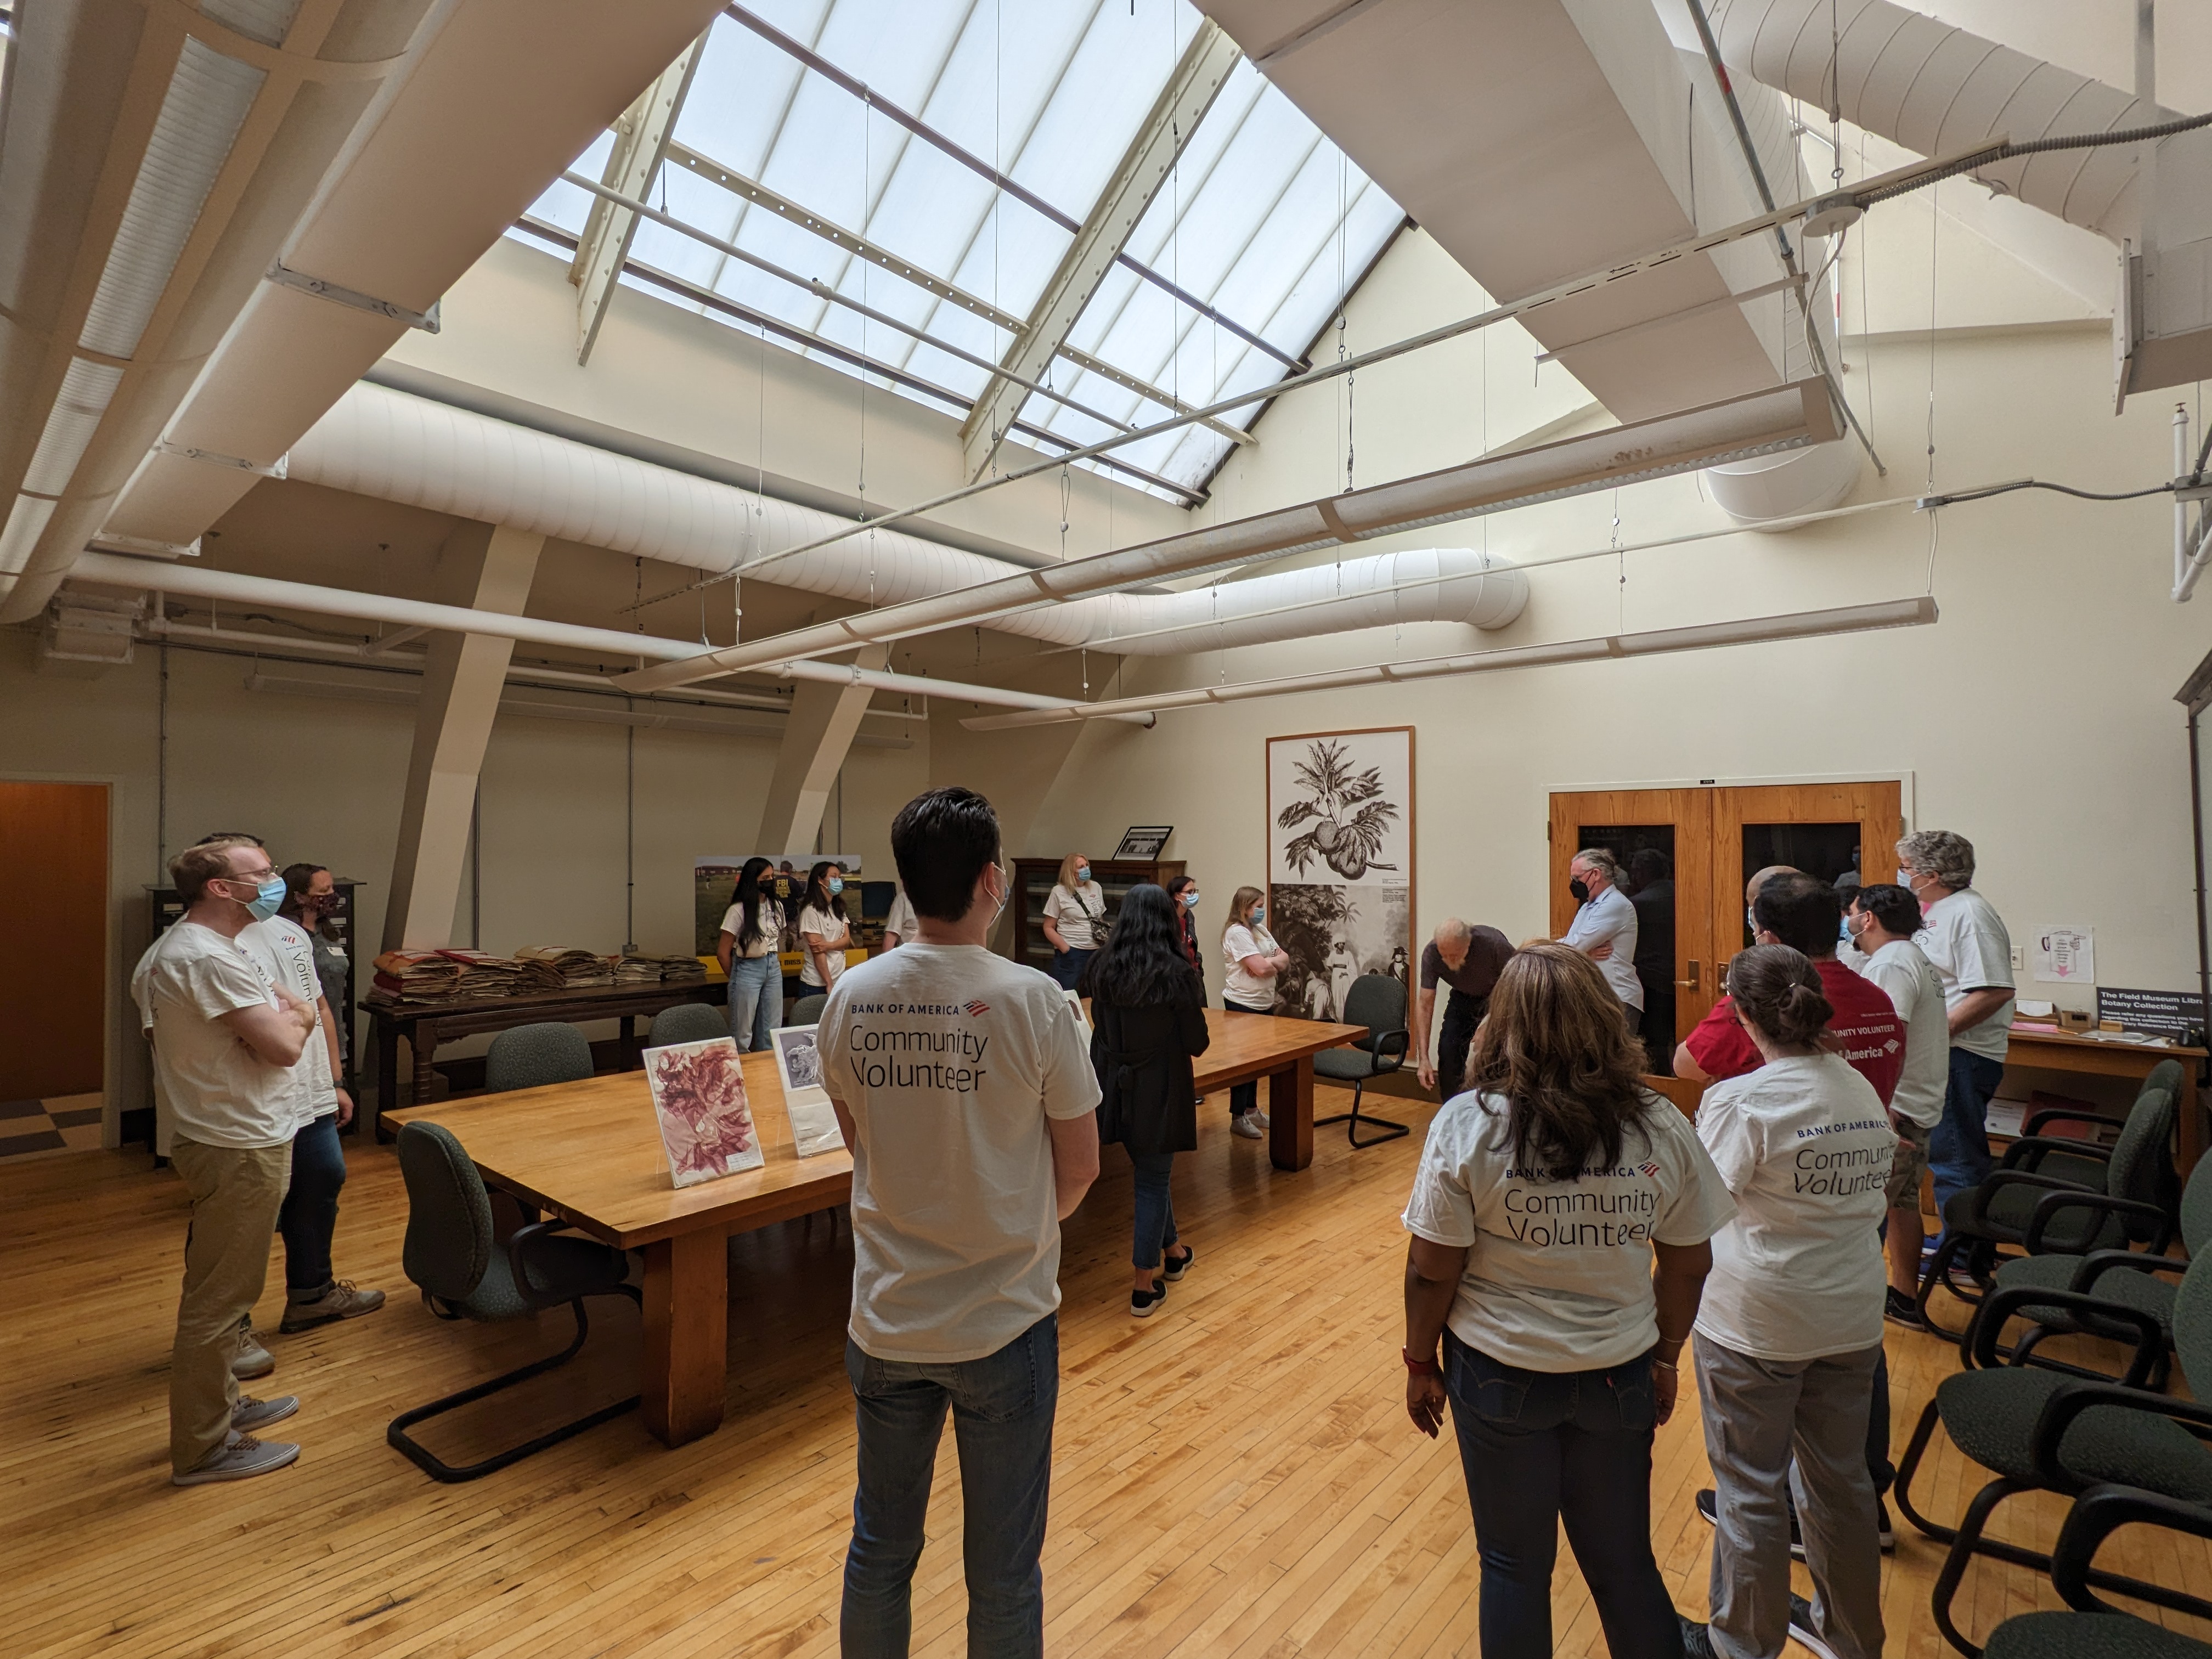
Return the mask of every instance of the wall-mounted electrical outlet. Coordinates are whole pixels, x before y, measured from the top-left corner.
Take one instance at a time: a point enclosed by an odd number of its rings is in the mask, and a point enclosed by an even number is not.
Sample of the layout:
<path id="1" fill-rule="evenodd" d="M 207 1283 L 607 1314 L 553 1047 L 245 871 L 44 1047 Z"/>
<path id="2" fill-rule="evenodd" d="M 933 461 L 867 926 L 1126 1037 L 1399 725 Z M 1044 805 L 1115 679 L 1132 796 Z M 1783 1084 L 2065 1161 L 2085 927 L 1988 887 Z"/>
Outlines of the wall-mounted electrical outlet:
<path id="1" fill-rule="evenodd" d="M 2010 966 L 2015 972 L 2024 970 L 2026 966 L 2025 950 L 2024 945 L 2014 945 L 2010 951 Z"/>

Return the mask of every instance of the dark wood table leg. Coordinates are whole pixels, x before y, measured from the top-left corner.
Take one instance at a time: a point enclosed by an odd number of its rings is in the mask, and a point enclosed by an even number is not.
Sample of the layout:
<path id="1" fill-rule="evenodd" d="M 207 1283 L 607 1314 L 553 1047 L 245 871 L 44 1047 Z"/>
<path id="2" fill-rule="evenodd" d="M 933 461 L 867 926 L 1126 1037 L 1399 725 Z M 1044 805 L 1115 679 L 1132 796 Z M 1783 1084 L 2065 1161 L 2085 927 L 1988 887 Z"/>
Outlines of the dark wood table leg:
<path id="1" fill-rule="evenodd" d="M 635 1046 L 635 1016 L 624 1015 L 618 1019 L 618 1050 L 619 1069 L 626 1072 L 637 1066 L 641 1058 Z"/>
<path id="2" fill-rule="evenodd" d="M 1313 1158 L 1314 1070 L 1310 1055 L 1299 1057 L 1294 1063 L 1268 1075 L 1268 1111 L 1270 1118 L 1270 1161 L 1276 1169 L 1301 1171 L 1310 1166 Z"/>
<path id="3" fill-rule="evenodd" d="M 396 1022 L 380 1013 L 371 1015 L 374 1022 L 374 1048 L 377 1074 L 375 1080 L 375 1112 L 370 1127 L 372 1140 L 382 1140 L 381 1115 L 400 1105 L 398 1091 L 398 1032 Z"/>
<path id="4" fill-rule="evenodd" d="M 665 1445 L 678 1446 L 714 1431 L 723 1420 L 726 1390 L 727 1259 L 726 1237 L 718 1231 L 701 1231 L 652 1243 L 645 1248 L 641 1410 L 647 1429 Z"/>
<path id="5" fill-rule="evenodd" d="M 433 1064 L 439 1040 L 434 1025 L 428 1021 L 416 1021 L 410 1027 L 410 1036 L 412 1061 L 412 1082 L 407 1103 L 410 1105 L 428 1104 L 434 1099 L 436 1081 Z"/>

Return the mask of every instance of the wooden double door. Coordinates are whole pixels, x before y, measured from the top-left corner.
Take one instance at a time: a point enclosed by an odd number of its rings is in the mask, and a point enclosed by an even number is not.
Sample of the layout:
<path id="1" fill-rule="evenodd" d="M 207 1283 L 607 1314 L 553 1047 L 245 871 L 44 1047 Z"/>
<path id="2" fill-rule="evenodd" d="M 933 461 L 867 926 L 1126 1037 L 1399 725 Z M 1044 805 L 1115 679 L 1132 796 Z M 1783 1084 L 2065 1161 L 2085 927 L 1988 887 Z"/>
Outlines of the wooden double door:
<path id="1" fill-rule="evenodd" d="M 1601 848 L 1612 853 L 1629 875 L 1627 889 L 1639 918 L 1638 975 L 1646 989 L 1644 1032 L 1656 1072 L 1669 1071 L 1664 1059 L 1719 998 L 1727 963 L 1751 942 L 1745 895 L 1747 878 L 1767 866 L 1787 866 L 1827 881 L 1893 882 L 1896 875 L 1895 843 L 1903 833 L 1900 784 L 1890 780 L 1857 782 L 1554 792 L 1550 801 L 1551 934 L 1564 936 L 1577 906 L 1568 890 L 1570 863 L 1582 848 Z"/>

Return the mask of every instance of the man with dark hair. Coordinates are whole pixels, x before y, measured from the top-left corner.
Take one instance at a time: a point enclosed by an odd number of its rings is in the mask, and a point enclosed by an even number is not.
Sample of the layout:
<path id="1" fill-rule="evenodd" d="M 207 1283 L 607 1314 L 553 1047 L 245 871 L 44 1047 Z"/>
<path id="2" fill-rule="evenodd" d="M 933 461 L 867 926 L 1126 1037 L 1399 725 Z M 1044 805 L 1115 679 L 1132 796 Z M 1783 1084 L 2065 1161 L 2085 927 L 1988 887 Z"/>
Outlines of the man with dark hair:
<path id="1" fill-rule="evenodd" d="M 963 1484 L 969 1652 L 1011 1656 L 1042 1655 L 1043 1545 L 1057 1390 L 1060 1229 L 1098 1173 L 1097 1085 L 1080 1023 L 1050 977 L 989 951 L 985 941 L 1010 892 L 994 811 L 981 794 L 950 787 L 917 796 L 893 820 L 890 840 L 900 879 L 917 914 L 918 939 L 847 971 L 831 990 L 817 1033 L 823 1079 L 853 1158 L 854 1291 L 846 1358 L 858 1419 L 858 1483 L 841 1613 L 844 1655 L 905 1656 L 911 1638 L 910 1585 L 920 1555 L 935 1457 L 948 1405 L 954 1422 Z"/>
<path id="2" fill-rule="evenodd" d="M 272 1234 L 288 1186 L 297 1098 L 291 1070 L 316 1030 L 316 1013 L 239 945 L 239 936 L 256 918 L 274 913 L 287 890 L 265 854 L 247 840 L 188 848 L 170 862 L 170 876 L 187 907 L 183 917 L 153 942 L 134 970 L 131 991 L 153 1049 L 158 1139 L 185 1186 L 192 1208 L 169 1381 L 172 1480 L 180 1486 L 243 1479 L 286 1466 L 299 1455 L 297 1444 L 258 1442 L 252 1431 L 295 1413 L 299 1402 L 289 1396 L 262 1401 L 240 1396 L 233 1370 L 241 1323 L 264 1290 Z"/>

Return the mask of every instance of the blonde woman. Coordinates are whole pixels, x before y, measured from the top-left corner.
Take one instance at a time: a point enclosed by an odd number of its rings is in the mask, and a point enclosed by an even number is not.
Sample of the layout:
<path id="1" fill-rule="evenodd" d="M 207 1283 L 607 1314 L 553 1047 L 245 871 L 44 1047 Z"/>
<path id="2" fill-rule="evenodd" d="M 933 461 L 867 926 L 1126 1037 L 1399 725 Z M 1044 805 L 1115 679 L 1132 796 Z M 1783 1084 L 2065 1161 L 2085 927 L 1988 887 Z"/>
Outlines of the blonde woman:
<path id="1" fill-rule="evenodd" d="M 1082 969 L 1095 953 L 1106 933 L 1104 890 L 1093 878 L 1088 857 L 1073 852 L 1062 861 L 1056 882 L 1043 907 L 1042 929 L 1054 951 L 1051 975 L 1063 988 L 1075 989 Z"/>
<path id="2" fill-rule="evenodd" d="M 1276 979 L 1291 960 L 1265 927 L 1265 895 L 1260 888 L 1243 885 L 1235 892 L 1222 936 L 1222 951 L 1226 969 L 1223 1000 L 1224 1009 L 1258 1014 L 1272 1014 L 1276 997 Z M 1255 1080 L 1233 1085 L 1231 1091 L 1231 1130 L 1239 1138 L 1260 1139 L 1270 1120 L 1257 1106 L 1258 1083 Z"/>

